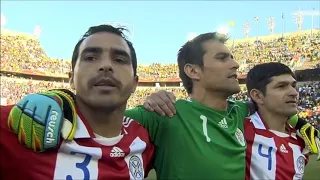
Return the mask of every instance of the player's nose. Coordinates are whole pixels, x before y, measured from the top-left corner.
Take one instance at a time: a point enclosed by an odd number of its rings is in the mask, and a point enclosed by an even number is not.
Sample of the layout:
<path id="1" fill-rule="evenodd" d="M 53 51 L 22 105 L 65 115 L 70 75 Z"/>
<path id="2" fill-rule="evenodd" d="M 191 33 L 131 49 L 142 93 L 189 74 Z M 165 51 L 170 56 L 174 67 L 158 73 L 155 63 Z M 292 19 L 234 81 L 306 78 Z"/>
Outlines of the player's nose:
<path id="1" fill-rule="evenodd" d="M 102 56 L 102 57 L 99 63 L 98 68 L 99 72 L 104 71 L 109 71 L 113 72 L 112 62 L 111 58 L 107 55 L 106 55 Z"/>
<path id="2" fill-rule="evenodd" d="M 289 95 L 292 96 L 296 97 L 294 98 L 298 97 L 299 94 L 296 88 L 294 87 L 290 87 Z"/>

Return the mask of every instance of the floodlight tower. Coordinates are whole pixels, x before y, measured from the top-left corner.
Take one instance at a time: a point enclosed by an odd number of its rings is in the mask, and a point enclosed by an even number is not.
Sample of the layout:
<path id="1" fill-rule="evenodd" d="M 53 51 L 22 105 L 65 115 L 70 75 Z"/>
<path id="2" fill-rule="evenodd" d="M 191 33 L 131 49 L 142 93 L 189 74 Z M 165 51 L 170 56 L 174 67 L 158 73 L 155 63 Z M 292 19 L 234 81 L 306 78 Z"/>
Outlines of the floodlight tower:
<path id="1" fill-rule="evenodd" d="M 246 38 L 250 37 L 249 36 L 249 35 L 251 28 L 250 24 L 247 22 L 246 23 L 242 25 L 242 28 Z"/>
<path id="2" fill-rule="evenodd" d="M 283 12 L 281 16 L 282 20 L 282 39 L 284 37 L 285 27 L 285 16 Z"/>
<path id="3" fill-rule="evenodd" d="M 303 30 L 302 29 L 302 26 L 304 18 L 304 16 L 302 12 L 302 11 L 299 10 L 299 11 L 294 14 L 294 19 L 296 26 L 297 24 L 298 30 L 299 31 Z"/>
<path id="4" fill-rule="evenodd" d="M 1 27 L 4 27 L 5 26 L 7 22 L 7 18 L 1 13 Z"/>
<path id="5" fill-rule="evenodd" d="M 267 20 L 267 25 L 270 32 L 272 35 L 274 33 L 275 25 L 276 25 L 275 20 L 275 18 L 273 17 L 269 17 Z"/>
<path id="6" fill-rule="evenodd" d="M 130 41 L 133 41 L 134 37 L 134 24 L 127 23 L 123 22 L 115 21 L 111 21 L 104 24 L 106 24 L 111 25 L 115 27 L 122 27 L 127 29 L 129 31 L 125 32 L 124 32 L 127 37 L 128 37 Z"/>
<path id="7" fill-rule="evenodd" d="M 313 34 L 313 32 L 312 32 L 314 28 L 314 18 L 315 16 L 319 17 L 320 15 L 320 11 L 315 9 L 314 7 L 312 11 L 300 11 L 300 10 L 294 13 L 294 17 L 299 16 L 303 16 L 301 17 L 307 16 L 311 16 L 311 21 L 312 19 L 311 25 L 312 23 L 311 32 L 312 36 Z"/>
<path id="8" fill-rule="evenodd" d="M 258 40 L 259 39 L 258 35 L 259 37 L 259 17 L 257 16 L 255 16 L 254 19 L 256 23 L 256 29 L 257 27 L 256 32 L 256 39 Z"/>
<path id="9" fill-rule="evenodd" d="M 39 26 L 41 25 L 36 25 L 34 29 L 34 33 L 33 31 L 34 37 L 35 35 L 38 39 L 40 35 L 41 35 L 42 31 L 41 27 Z"/>

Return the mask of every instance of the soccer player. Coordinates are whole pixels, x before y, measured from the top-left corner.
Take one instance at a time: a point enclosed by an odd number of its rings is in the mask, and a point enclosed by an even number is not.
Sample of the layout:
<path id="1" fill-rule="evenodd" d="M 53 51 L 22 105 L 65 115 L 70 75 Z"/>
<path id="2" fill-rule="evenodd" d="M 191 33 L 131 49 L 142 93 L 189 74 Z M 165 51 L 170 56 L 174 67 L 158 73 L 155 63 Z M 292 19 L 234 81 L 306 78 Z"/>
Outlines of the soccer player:
<path id="1" fill-rule="evenodd" d="M 246 179 L 276 179 L 283 180 L 302 179 L 305 165 L 308 159 L 302 152 L 305 146 L 303 140 L 297 136 L 296 131 L 288 123 L 288 118 L 298 113 L 297 105 L 298 107 L 298 93 L 296 89 L 296 83 L 295 76 L 291 69 L 285 65 L 280 63 L 264 63 L 256 66 L 248 72 L 247 79 L 247 87 L 250 97 L 257 108 L 257 112 L 245 119 L 245 125 L 244 129 L 245 139 L 247 143 L 246 156 Z M 164 107 L 161 100 L 156 96 L 161 95 L 158 91 L 149 97 L 149 101 L 152 102 L 152 108 L 156 109 L 161 106 Z M 167 97 L 163 98 L 166 102 L 167 106 L 174 106 L 169 101 L 175 98 L 171 94 L 171 98 Z M 244 138 L 241 134 L 236 134 L 240 140 Z M 227 127 L 225 123 L 219 123 L 220 126 Z"/>
<path id="2" fill-rule="evenodd" d="M 231 54 L 229 50 L 224 44 L 225 38 L 216 33 L 207 33 L 200 35 L 191 41 L 187 42 L 180 50 L 178 54 L 178 63 L 180 71 L 180 76 L 186 88 L 192 99 L 191 101 L 184 100 L 180 100 L 175 103 L 175 107 L 178 112 L 172 117 L 163 117 L 154 112 L 150 112 L 142 106 L 126 111 L 126 115 L 136 120 L 148 130 L 150 137 L 156 148 L 154 167 L 157 173 L 158 179 L 243 179 L 245 176 L 245 154 L 246 144 L 243 133 L 244 127 L 244 119 L 249 113 L 249 109 L 246 103 L 239 101 L 235 102 L 227 101 L 227 98 L 231 95 L 239 92 L 240 88 L 237 79 L 236 72 L 238 65 Z M 20 124 L 21 118 L 17 117 L 12 120 Z M 43 129 L 48 129 L 47 123 L 42 123 Z M 39 138 L 42 143 L 44 138 Z M 59 127 L 54 130 L 60 131 Z M 37 106 L 41 104 L 33 104 Z M 64 98 L 63 93 L 61 98 Z"/>
<path id="3" fill-rule="evenodd" d="M 147 130 L 135 121 L 129 118 L 124 118 L 124 113 L 127 101 L 130 96 L 136 89 L 138 78 L 136 74 L 137 62 L 135 51 L 130 41 L 125 38 L 122 28 L 117 28 L 107 25 L 91 26 L 75 46 L 72 59 L 72 69 L 70 81 L 71 87 L 77 92 L 73 98 L 70 92 L 64 91 L 52 91 L 35 96 L 31 95 L 27 96 L 15 106 L 1 106 L 0 145 L 1 149 L 0 174 L 1 179 L 37 179 L 41 180 L 52 179 L 64 179 L 68 180 L 77 179 L 106 179 L 111 180 L 144 179 L 150 170 L 154 149 L 150 141 Z M 55 131 L 55 127 L 61 127 L 63 114 L 61 106 L 67 111 L 65 115 L 70 121 L 63 122 L 67 126 L 72 122 L 75 129 L 71 129 L 71 133 L 67 133 L 66 139 L 70 141 L 62 141 L 57 148 L 45 153 L 36 153 L 20 145 L 15 134 L 8 129 L 8 125 L 14 132 L 18 133 L 20 142 L 28 145 L 35 150 L 50 147 L 57 142 L 61 132 Z M 45 121 L 49 124 L 47 130 L 43 132 L 40 124 Z M 13 120 L 17 117 L 21 118 L 20 124 Z M 46 140 L 40 142 L 39 137 Z M 62 100 L 58 95 L 64 96 Z M 70 137 L 75 138 L 72 142 Z"/>
<path id="4" fill-rule="evenodd" d="M 303 140 L 298 137 L 295 130 L 287 123 L 289 117 L 298 113 L 298 93 L 296 89 L 296 79 L 294 74 L 289 67 L 280 63 L 268 63 L 257 65 L 247 73 L 247 87 L 250 97 L 257 107 L 258 111 L 245 120 L 245 138 L 247 143 L 246 158 L 246 179 L 270 179 L 283 180 L 302 179 L 307 158 L 302 152 L 305 146 Z"/>

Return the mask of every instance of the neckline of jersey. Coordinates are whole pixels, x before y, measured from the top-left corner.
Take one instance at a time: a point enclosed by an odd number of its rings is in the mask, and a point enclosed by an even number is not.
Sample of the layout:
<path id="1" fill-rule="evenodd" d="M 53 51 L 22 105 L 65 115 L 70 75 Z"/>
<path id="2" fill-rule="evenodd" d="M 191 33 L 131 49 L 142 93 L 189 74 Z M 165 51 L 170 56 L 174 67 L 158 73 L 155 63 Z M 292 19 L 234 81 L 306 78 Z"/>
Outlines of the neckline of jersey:
<path id="1" fill-rule="evenodd" d="M 230 105 L 228 100 L 227 103 L 228 103 L 227 110 L 219 110 L 211 108 L 197 101 L 190 98 L 191 99 L 186 100 L 186 101 L 194 103 L 206 109 L 207 110 L 214 111 L 220 113 L 224 113 L 228 114 L 231 112 L 229 112 L 230 110 L 229 105 Z"/>

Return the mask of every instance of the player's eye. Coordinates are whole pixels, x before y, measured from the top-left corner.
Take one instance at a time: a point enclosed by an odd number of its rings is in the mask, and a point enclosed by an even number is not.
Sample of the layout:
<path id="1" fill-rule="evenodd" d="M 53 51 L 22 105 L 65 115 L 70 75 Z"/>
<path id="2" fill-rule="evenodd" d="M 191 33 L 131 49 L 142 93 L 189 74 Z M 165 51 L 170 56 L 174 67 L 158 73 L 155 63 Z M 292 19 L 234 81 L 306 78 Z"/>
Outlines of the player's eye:
<path id="1" fill-rule="evenodd" d="M 222 60 L 226 60 L 228 56 L 222 55 L 220 56 L 218 56 L 217 59 Z"/>
<path id="2" fill-rule="evenodd" d="M 92 61 L 97 60 L 97 58 L 93 56 L 87 56 L 83 59 L 87 61 Z"/>
<path id="3" fill-rule="evenodd" d="M 287 86 L 283 85 L 279 85 L 279 86 L 276 87 L 278 88 L 285 88 Z"/>
<path id="4" fill-rule="evenodd" d="M 118 62 L 117 63 L 125 64 L 129 61 L 124 57 L 120 56 L 115 56 L 114 61 Z"/>

